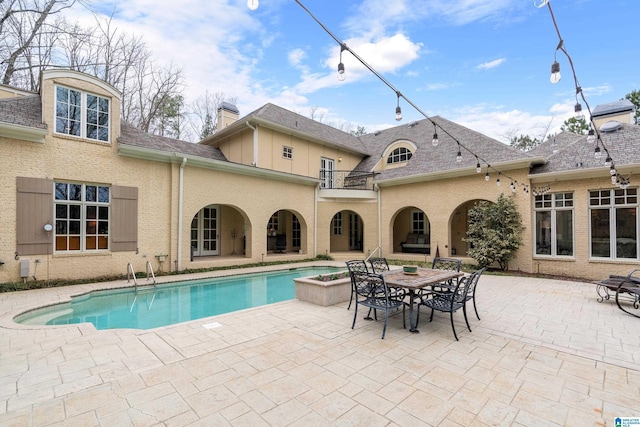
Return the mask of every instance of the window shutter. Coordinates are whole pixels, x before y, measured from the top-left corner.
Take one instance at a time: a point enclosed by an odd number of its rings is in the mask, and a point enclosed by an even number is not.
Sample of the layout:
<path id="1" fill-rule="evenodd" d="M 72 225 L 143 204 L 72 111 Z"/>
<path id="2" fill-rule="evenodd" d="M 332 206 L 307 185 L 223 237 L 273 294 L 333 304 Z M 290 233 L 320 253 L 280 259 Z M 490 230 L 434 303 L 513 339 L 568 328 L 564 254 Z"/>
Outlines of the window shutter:
<path id="1" fill-rule="evenodd" d="M 111 218 L 111 246 L 110 248 L 112 252 L 129 251 L 136 251 L 138 246 L 137 240 L 138 226 L 138 188 L 134 187 L 112 186 L 112 201 L 111 205 L 112 209 Z"/>
<path id="2" fill-rule="evenodd" d="M 17 245 L 16 249 L 19 255 L 37 255 L 48 254 L 52 252 L 52 233 L 44 230 L 44 224 L 53 224 L 53 180 L 25 177 L 16 177 L 17 194 L 16 207 L 16 231 Z"/>

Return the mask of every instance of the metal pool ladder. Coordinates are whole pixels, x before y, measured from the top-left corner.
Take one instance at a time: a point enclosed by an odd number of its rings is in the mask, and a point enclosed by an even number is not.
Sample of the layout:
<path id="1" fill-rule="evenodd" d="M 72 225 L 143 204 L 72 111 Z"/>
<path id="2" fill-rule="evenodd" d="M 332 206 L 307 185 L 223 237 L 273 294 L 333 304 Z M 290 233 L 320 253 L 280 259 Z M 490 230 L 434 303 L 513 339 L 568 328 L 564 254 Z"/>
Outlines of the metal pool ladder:
<path id="1" fill-rule="evenodd" d="M 127 266 L 127 282 L 129 282 L 131 277 L 133 278 L 134 282 L 134 288 L 135 294 L 133 302 L 130 308 L 131 313 L 134 307 L 137 300 L 138 294 L 138 286 L 139 286 L 133 266 L 130 261 Z M 150 310 L 155 298 L 157 285 L 155 275 L 150 261 L 147 261 L 145 266 L 146 268 L 147 282 L 150 278 L 154 281 L 151 285 L 153 288 L 153 295 L 151 301 L 148 305 L 148 310 Z"/>

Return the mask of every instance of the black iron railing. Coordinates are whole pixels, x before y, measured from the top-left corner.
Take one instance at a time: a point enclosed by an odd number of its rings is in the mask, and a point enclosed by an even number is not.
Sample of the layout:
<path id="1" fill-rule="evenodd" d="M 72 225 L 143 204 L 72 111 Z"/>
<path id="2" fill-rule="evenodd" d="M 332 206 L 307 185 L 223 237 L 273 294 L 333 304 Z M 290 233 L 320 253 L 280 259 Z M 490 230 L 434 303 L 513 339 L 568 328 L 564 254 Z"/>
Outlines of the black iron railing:
<path id="1" fill-rule="evenodd" d="M 326 189 L 339 189 L 362 190 L 373 190 L 373 181 L 376 174 L 372 172 L 364 172 L 348 171 L 335 170 L 331 171 L 320 171 L 321 188 Z"/>

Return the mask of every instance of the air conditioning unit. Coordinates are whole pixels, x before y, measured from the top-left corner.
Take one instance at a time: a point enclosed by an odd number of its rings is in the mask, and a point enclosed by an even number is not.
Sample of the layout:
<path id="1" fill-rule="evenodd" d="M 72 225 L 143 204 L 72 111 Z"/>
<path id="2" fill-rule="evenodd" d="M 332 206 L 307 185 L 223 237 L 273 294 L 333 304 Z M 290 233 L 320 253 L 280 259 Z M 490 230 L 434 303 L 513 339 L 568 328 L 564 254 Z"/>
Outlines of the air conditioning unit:
<path id="1" fill-rule="evenodd" d="M 23 278 L 27 278 L 29 277 L 30 267 L 30 263 L 29 259 L 21 259 L 20 262 L 20 277 Z"/>

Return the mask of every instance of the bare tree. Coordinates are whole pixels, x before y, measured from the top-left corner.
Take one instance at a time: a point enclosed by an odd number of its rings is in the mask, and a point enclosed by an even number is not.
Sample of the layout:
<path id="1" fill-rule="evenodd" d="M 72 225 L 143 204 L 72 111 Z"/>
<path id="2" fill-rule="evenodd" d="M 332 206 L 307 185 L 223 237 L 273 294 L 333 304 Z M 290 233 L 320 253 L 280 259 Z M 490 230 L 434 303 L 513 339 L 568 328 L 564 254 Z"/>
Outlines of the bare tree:
<path id="1" fill-rule="evenodd" d="M 32 54 L 38 49 L 34 49 L 34 43 L 41 41 L 43 33 L 47 32 L 47 21 L 51 17 L 74 5 L 77 0 L 5 0 L 0 2 L 0 71 L 2 75 L 2 83 L 6 85 L 12 84 L 31 90 L 38 89 L 34 87 L 24 87 L 26 82 L 37 82 L 33 75 L 37 75 L 42 67 L 42 63 Z"/>
<path id="2" fill-rule="evenodd" d="M 190 112 L 188 115 L 188 120 L 190 124 L 192 132 L 196 136 L 194 139 L 202 140 L 216 132 L 218 127 L 217 118 L 217 112 L 224 101 L 233 104 L 237 104 L 237 97 L 229 97 L 223 92 L 210 93 L 208 90 L 193 101 L 190 106 Z"/>

